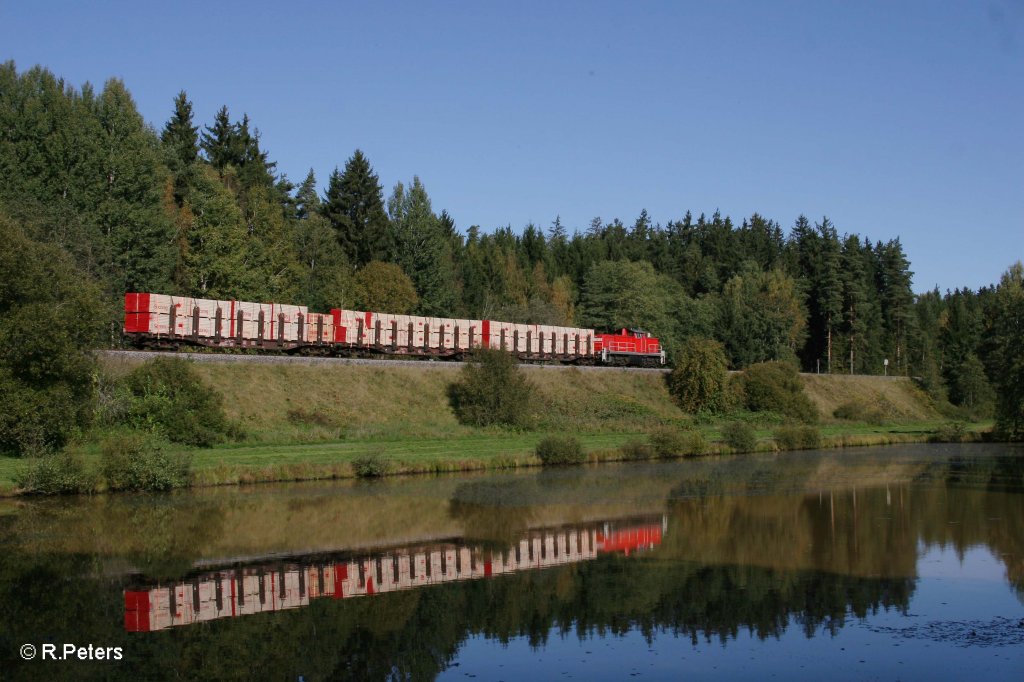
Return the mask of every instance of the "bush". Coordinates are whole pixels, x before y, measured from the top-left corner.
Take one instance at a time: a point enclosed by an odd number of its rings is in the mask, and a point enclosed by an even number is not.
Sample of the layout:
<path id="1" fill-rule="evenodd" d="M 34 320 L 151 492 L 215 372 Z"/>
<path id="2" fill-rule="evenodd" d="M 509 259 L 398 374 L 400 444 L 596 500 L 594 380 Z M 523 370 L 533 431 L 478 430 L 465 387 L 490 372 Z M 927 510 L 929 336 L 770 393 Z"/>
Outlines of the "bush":
<path id="1" fill-rule="evenodd" d="M 85 461 L 80 453 L 68 451 L 43 455 L 35 459 L 28 468 L 16 476 L 16 484 L 26 494 L 50 495 L 88 493 L 95 492 L 97 485 L 97 476 L 87 468 Z"/>
<path id="2" fill-rule="evenodd" d="M 540 441 L 536 447 L 536 454 L 544 465 L 561 465 L 582 463 L 585 457 L 579 440 L 571 436 L 549 436 Z"/>
<path id="3" fill-rule="evenodd" d="M 462 370 L 460 379 L 449 386 L 448 393 L 451 405 L 460 423 L 473 426 L 497 425 L 523 429 L 529 425 L 531 408 L 536 392 L 534 385 L 523 375 L 514 356 L 509 353 L 498 350 L 478 349 Z"/>
<path id="4" fill-rule="evenodd" d="M 705 454 L 707 450 L 707 444 L 706 440 L 701 432 L 688 430 L 684 431 L 668 428 L 661 428 L 649 434 L 649 441 L 655 455 L 660 458 L 668 458 L 684 456 L 697 456 Z"/>
<path id="5" fill-rule="evenodd" d="M 371 453 L 355 458 L 352 463 L 353 470 L 356 476 L 360 478 L 374 478 L 386 476 L 391 469 L 391 463 L 381 453 Z"/>
<path id="6" fill-rule="evenodd" d="M 964 442 L 967 432 L 967 427 L 965 423 L 961 421 L 948 422 L 939 427 L 934 439 L 939 442 L 952 443 Z"/>
<path id="7" fill-rule="evenodd" d="M 750 424 L 738 421 L 726 424 L 722 430 L 723 439 L 729 447 L 738 452 L 749 452 L 754 450 L 757 440 L 756 432 Z"/>
<path id="8" fill-rule="evenodd" d="M 232 430 L 223 410 L 221 394 L 203 383 L 187 361 L 175 358 L 157 358 L 137 368 L 124 378 L 124 385 L 133 397 L 123 420 L 130 426 L 154 432 L 173 442 L 205 447 L 224 439 Z"/>
<path id="9" fill-rule="evenodd" d="M 778 428 L 772 433 L 780 448 L 785 450 L 814 449 L 821 447 L 821 434 L 816 427 L 805 425 L 787 425 Z"/>
<path id="10" fill-rule="evenodd" d="M 742 385 L 746 408 L 752 411 L 764 411 L 775 412 L 791 419 L 809 423 L 817 422 L 817 411 L 813 404 L 803 391 L 803 387 L 796 368 L 786 363 L 778 362 L 765 362 L 750 366 L 742 375 Z"/>
<path id="11" fill-rule="evenodd" d="M 619 449 L 619 450 L 625 460 L 642 460 L 653 459 L 655 456 L 655 451 L 653 447 L 650 443 L 640 440 L 634 440 L 626 441 Z"/>
<path id="12" fill-rule="evenodd" d="M 167 452 L 165 443 L 153 434 L 134 432 L 125 432 L 111 435 L 100 444 L 103 476 L 110 490 L 141 491 L 165 491 L 189 485 L 191 472 L 191 457 Z"/>
<path id="13" fill-rule="evenodd" d="M 667 378 L 669 392 L 683 410 L 689 413 L 695 413 L 703 411 L 718 411 L 724 407 L 724 391 L 728 377 L 726 356 L 722 344 L 705 338 L 690 337 L 680 350 L 673 370 Z"/>

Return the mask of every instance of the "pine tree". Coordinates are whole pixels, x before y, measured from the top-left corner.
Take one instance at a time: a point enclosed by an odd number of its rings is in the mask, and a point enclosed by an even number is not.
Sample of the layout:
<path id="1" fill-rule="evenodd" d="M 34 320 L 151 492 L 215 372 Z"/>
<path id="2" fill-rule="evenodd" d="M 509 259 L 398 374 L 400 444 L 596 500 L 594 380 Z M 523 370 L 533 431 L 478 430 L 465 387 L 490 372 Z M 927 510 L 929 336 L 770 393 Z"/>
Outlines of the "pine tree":
<path id="1" fill-rule="evenodd" d="M 200 145 L 206 156 L 207 160 L 214 168 L 221 170 L 230 164 L 239 165 L 241 158 L 236 126 L 231 123 L 227 106 L 223 106 L 218 111 L 215 117 L 213 126 L 206 127 L 206 131 L 202 133 Z"/>
<path id="2" fill-rule="evenodd" d="M 192 103 L 188 100 L 186 92 L 182 89 L 175 98 L 175 110 L 165 126 L 161 139 L 165 152 L 165 158 L 174 180 L 174 195 L 176 203 L 181 206 L 187 194 L 190 183 L 194 177 L 193 170 L 198 157 L 198 142 L 197 129 L 193 124 Z"/>
<path id="3" fill-rule="evenodd" d="M 347 258 L 353 265 L 361 266 L 373 260 L 391 260 L 393 246 L 379 180 L 365 155 L 358 148 L 346 163 L 344 172 L 339 172 L 336 167 L 330 178 L 321 211 L 336 231 L 338 240 Z"/>
<path id="4" fill-rule="evenodd" d="M 893 356 L 894 373 L 906 373 L 907 369 L 906 347 L 909 330 L 908 325 L 912 323 L 911 307 L 913 300 L 913 294 L 911 289 L 912 273 L 909 269 L 909 263 L 904 254 L 898 238 L 884 244 L 877 242 L 875 249 L 877 264 L 876 278 L 883 315 L 883 320 L 887 337 L 887 352 Z"/>
<path id="5" fill-rule="evenodd" d="M 115 78 L 106 84 L 97 104 L 97 115 L 103 130 L 103 148 L 107 151 L 103 163 L 104 192 L 94 210 L 98 225 L 105 236 L 111 259 L 108 281 L 112 294 L 119 296 L 126 291 L 166 290 L 170 283 L 174 267 L 173 224 L 162 206 L 161 188 L 166 176 L 160 161 L 160 152 L 156 138 L 145 124 L 124 84 Z"/>
<path id="6" fill-rule="evenodd" d="M 321 203 L 320 198 L 316 190 L 316 179 L 313 169 L 310 169 L 305 179 L 299 186 L 295 195 L 296 219 L 303 220 L 321 212 Z"/>
<path id="7" fill-rule="evenodd" d="M 420 299 L 418 310 L 421 314 L 443 316 L 451 314 L 455 306 L 457 289 L 454 264 L 450 244 L 437 217 L 432 211 L 429 197 L 418 177 L 414 176 L 412 185 L 407 192 L 402 183 L 397 183 L 387 206 L 393 228 L 397 262 L 413 281 Z"/>

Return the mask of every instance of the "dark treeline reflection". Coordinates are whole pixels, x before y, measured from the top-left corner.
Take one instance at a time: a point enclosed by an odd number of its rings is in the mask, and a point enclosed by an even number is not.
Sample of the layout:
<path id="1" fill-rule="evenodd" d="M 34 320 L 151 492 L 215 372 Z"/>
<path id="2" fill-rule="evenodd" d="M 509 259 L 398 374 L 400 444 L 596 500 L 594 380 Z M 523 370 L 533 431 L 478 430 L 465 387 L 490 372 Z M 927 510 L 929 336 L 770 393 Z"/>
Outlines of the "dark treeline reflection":
<path id="1" fill-rule="evenodd" d="M 538 647 L 558 634 L 585 637 L 640 631 L 650 638 L 664 632 L 681 637 L 680 648 L 702 639 L 728 642 L 743 630 L 765 639 L 791 631 L 827 637 L 855 618 L 883 609 L 906 610 L 913 594 L 920 546 L 985 547 L 1005 563 L 1009 582 L 1024 595 L 1024 506 L 1020 501 L 1022 466 L 1018 458 L 953 456 L 857 468 L 838 459 L 744 460 L 728 466 L 636 469 L 638 478 L 674 476 L 661 487 L 662 531 L 643 553 L 597 552 L 577 561 L 354 598 L 316 598 L 301 607 L 143 633 L 125 632 L 125 592 L 181 583 L 210 571 L 242 572 L 300 560 L 253 556 L 217 566 L 196 566 L 194 551 L 183 542 L 181 570 L 175 573 L 166 549 L 155 550 L 161 571 L 138 573 L 142 540 L 127 539 L 131 552 L 82 552 L 81 539 L 26 542 L 25 532 L 58 534 L 57 527 L 28 511 L 0 516 L 0 662 L 6 679 L 38 679 L 46 664 L 16 659 L 20 643 L 75 642 L 125 647 L 125 660 L 118 663 L 76 662 L 78 677 L 190 677 L 209 679 L 430 679 L 447 666 L 469 636 L 482 635 L 504 641 L 523 636 Z M 578 477 L 562 475 L 513 479 L 499 492 L 487 477 L 454 484 L 444 503 L 444 522 L 462 530 L 447 543 L 472 549 L 476 561 L 526 536 L 606 528 L 599 513 L 577 522 L 571 517 L 585 515 L 600 481 L 580 488 Z M 411 554 L 417 546 L 438 546 L 435 537 L 374 550 L 364 556 Z M 169 514 L 176 533 L 196 527 Z M 572 504 L 559 508 L 552 496 L 576 495 Z M 623 528 L 627 514 L 603 516 Z M 207 508 L 196 514 L 221 521 L 225 520 Z M 160 548 L 175 543 L 157 536 Z"/>

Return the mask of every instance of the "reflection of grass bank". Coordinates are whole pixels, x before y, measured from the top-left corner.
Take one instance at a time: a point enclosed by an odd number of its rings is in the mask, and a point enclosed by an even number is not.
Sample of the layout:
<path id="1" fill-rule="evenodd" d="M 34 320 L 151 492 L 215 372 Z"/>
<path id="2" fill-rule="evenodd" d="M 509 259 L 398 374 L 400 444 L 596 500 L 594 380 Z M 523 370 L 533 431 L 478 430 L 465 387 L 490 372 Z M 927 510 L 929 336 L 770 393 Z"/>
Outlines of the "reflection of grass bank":
<path id="1" fill-rule="evenodd" d="M 538 386 L 530 430 L 516 432 L 460 426 L 448 404 L 447 389 L 458 372 L 437 363 L 409 363 L 409 367 L 286 365 L 195 363 L 194 372 L 223 395 L 227 418 L 247 436 L 243 442 L 191 451 L 197 485 L 353 477 L 355 462 L 383 462 L 388 474 L 464 471 L 540 465 L 534 453 L 537 443 L 547 435 L 573 435 L 580 440 L 589 462 L 610 461 L 632 458 L 643 448 L 619 449 L 628 442 L 645 442 L 649 434 L 662 430 L 693 430 L 703 435 L 709 456 L 728 452 L 721 429 L 737 418 L 752 423 L 756 433 L 755 451 L 779 450 L 774 434 L 781 422 L 766 415 L 739 414 L 720 419 L 699 420 L 682 412 L 670 399 L 662 374 L 612 371 L 589 372 L 576 369 L 530 369 L 527 376 Z M 816 376 L 804 383 L 823 420 L 819 425 L 822 447 L 857 446 L 930 441 L 942 430 L 943 419 L 909 380 L 875 377 Z M 835 420 L 832 415 L 836 405 L 857 402 L 886 405 L 890 418 L 886 424 Z M 13 492 L 16 473 L 26 462 L 0 458 L 0 494 Z M 99 447 L 89 441 L 79 447 L 87 463 L 99 465 Z M 124 374 L 135 365 L 111 360 L 105 368 L 110 375 Z M 977 439 L 972 430 L 964 438 Z"/>

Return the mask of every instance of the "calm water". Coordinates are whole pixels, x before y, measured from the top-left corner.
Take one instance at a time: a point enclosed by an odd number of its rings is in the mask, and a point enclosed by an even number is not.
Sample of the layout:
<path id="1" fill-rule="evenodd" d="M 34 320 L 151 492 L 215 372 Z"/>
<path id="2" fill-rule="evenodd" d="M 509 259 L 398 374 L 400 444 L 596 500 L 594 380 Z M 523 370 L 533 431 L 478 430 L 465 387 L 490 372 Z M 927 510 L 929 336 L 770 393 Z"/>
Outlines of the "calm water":
<path id="1" fill-rule="evenodd" d="M 78 500 L 0 501 L 0 679 L 418 679 L 481 680 L 608 679 L 1024 679 L 1024 448 L 973 445 L 900 447 L 535 472 L 213 490 L 164 496 L 112 496 Z M 118 660 L 94 660 L 99 649 Z"/>

